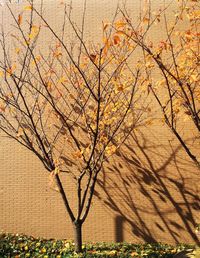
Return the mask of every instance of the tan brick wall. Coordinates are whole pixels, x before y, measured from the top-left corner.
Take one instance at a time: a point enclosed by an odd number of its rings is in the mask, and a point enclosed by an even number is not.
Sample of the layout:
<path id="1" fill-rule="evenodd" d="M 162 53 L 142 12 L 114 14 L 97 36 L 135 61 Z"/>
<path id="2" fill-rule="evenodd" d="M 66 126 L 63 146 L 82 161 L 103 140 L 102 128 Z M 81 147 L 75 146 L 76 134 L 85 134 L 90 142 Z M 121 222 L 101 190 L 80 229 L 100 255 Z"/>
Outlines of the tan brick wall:
<path id="1" fill-rule="evenodd" d="M 133 242 L 150 241 L 159 241 L 171 243 L 180 242 L 194 242 L 195 238 L 194 231 L 194 224 L 198 222 L 200 206 L 200 173 L 181 149 L 177 142 L 165 126 L 156 123 L 137 131 L 130 137 L 122 151 L 112 158 L 106 166 L 99 179 L 90 214 L 83 228 L 84 241 L 129 241 Z M 7 232 L 18 233 L 51 238 L 73 238 L 72 228 L 61 198 L 58 193 L 48 188 L 48 176 L 38 159 L 16 143 L 4 137 L 0 137 L 0 207 L 1 211 L 0 224 L 0 230 Z M 88 1 L 86 25 L 88 39 L 98 39 L 102 20 L 109 20 L 114 13 L 117 1 L 106 0 L 102 1 L 93 0 Z M 56 0 L 51 0 L 46 6 L 51 22 L 59 27 L 59 10 L 55 16 Z M 73 0 L 74 19 L 80 20 L 82 1 Z M 132 17 L 136 16 L 140 3 L 139 1 L 128 1 L 129 8 L 132 12 Z M 194 128 L 186 127 L 185 134 L 191 137 Z M 75 198 L 72 187 L 68 185 L 71 201 Z M 155 38 L 160 37 L 161 31 L 159 27 L 154 33 Z M 158 5 L 163 1 L 153 1 L 154 5 Z M 197 154 L 200 150 L 194 146 Z M 8 26 L 10 21 L 8 16 Z M 46 38 L 42 43 L 46 43 Z"/>

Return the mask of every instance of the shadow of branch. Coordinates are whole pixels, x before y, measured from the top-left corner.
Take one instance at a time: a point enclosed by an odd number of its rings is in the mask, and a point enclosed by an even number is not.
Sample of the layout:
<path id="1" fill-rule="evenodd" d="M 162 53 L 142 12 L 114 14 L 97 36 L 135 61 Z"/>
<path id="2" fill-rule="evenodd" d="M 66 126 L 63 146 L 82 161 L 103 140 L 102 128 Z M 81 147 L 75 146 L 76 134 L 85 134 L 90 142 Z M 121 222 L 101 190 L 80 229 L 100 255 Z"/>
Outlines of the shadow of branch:
<path id="1" fill-rule="evenodd" d="M 198 173 L 191 172 L 192 167 L 188 165 L 186 160 L 182 159 L 179 153 L 181 146 L 172 147 L 171 144 L 166 145 L 160 144 L 154 144 L 155 141 L 146 139 L 143 132 L 132 133 L 123 150 L 117 152 L 112 162 L 107 164 L 104 169 L 102 177 L 98 180 L 98 184 L 103 192 L 103 197 L 95 191 L 96 196 L 102 200 L 108 209 L 114 211 L 116 215 L 115 220 L 115 239 L 118 243 L 124 240 L 124 231 L 125 223 L 128 223 L 131 232 L 129 232 L 137 241 L 154 242 L 162 241 L 173 243 L 179 243 L 185 241 L 200 243 L 194 231 L 196 223 L 195 217 L 200 208 L 200 200 L 197 188 Z"/>

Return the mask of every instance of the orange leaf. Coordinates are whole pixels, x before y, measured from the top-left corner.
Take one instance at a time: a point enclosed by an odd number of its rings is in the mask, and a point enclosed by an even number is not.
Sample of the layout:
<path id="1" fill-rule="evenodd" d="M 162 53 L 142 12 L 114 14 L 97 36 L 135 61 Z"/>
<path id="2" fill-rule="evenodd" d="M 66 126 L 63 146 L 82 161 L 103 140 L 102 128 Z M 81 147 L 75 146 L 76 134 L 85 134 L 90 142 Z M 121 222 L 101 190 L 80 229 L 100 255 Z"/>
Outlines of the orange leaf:
<path id="1" fill-rule="evenodd" d="M 55 51 L 53 54 L 54 57 L 58 58 L 58 57 L 62 56 L 62 53 L 59 51 Z"/>
<path id="2" fill-rule="evenodd" d="M 116 36 L 113 36 L 113 40 L 115 45 L 119 44 L 121 40 L 119 36 L 118 35 L 114 35 Z"/>
<path id="3" fill-rule="evenodd" d="M 123 91 L 124 89 L 123 85 L 119 85 L 117 88 L 118 91 Z"/>
<path id="4" fill-rule="evenodd" d="M 22 21 L 22 15 L 20 13 L 18 16 L 18 25 L 21 25 Z"/>
<path id="5" fill-rule="evenodd" d="M 12 75 L 15 69 L 16 69 L 16 65 L 15 62 L 12 66 L 7 69 L 7 73 L 10 75 Z"/>
<path id="6" fill-rule="evenodd" d="M 145 17 L 143 19 L 143 23 L 148 24 L 150 20 L 149 18 Z"/>
<path id="7" fill-rule="evenodd" d="M 11 75 L 13 72 L 12 68 L 8 68 L 7 71 L 7 73 Z"/>
<path id="8" fill-rule="evenodd" d="M 0 106 L 0 110 L 1 112 L 5 112 L 5 106 Z"/>
<path id="9" fill-rule="evenodd" d="M 78 150 L 79 151 L 74 152 L 73 155 L 75 158 L 81 159 L 82 157 L 83 152 Z"/>
<path id="10" fill-rule="evenodd" d="M 103 23 L 103 31 L 105 31 L 109 25 L 109 23 Z"/>

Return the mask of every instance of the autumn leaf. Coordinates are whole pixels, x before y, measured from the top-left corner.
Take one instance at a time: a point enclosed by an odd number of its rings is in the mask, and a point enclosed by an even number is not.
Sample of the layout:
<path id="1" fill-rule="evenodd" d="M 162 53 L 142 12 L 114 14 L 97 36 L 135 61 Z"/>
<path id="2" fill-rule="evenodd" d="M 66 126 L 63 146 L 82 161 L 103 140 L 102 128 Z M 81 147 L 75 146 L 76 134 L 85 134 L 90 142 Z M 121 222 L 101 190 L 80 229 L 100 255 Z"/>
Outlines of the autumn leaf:
<path id="1" fill-rule="evenodd" d="M 103 31 L 105 31 L 110 24 L 108 23 L 104 23 L 103 21 Z"/>
<path id="2" fill-rule="evenodd" d="M 155 65 L 151 62 L 146 62 L 145 66 L 148 68 L 153 68 L 154 66 Z"/>
<path id="3" fill-rule="evenodd" d="M 115 154 L 115 152 L 117 148 L 114 146 L 107 146 L 105 149 L 105 150 L 108 155 L 112 155 L 114 152 Z"/>
<path id="4" fill-rule="evenodd" d="M 57 58 L 61 56 L 62 56 L 62 52 L 58 50 L 57 50 L 53 52 L 53 56 Z"/>
<path id="5" fill-rule="evenodd" d="M 39 55 L 34 58 L 39 62 L 41 61 L 41 56 Z"/>
<path id="6" fill-rule="evenodd" d="M 73 156 L 76 158 L 81 159 L 82 157 L 83 151 L 79 151 L 79 150 L 75 152 L 74 151 Z"/>
<path id="7" fill-rule="evenodd" d="M 65 76 L 62 76 L 58 81 L 58 83 L 63 83 L 67 82 L 67 80 Z"/>
<path id="8" fill-rule="evenodd" d="M 14 71 L 16 68 L 16 64 L 12 65 L 14 66 L 8 68 L 7 71 L 8 74 L 11 75 L 12 75 Z"/>
<path id="9" fill-rule="evenodd" d="M 20 13 L 18 16 L 18 21 L 17 19 L 18 25 L 21 25 L 22 21 L 22 15 Z"/>
<path id="10" fill-rule="evenodd" d="M 164 40 L 160 41 L 159 46 L 161 49 L 167 50 L 167 45 L 166 41 L 162 41 Z"/>
<path id="11" fill-rule="evenodd" d="M 195 10 L 193 13 L 195 19 L 199 19 L 200 17 L 200 10 Z"/>
<path id="12" fill-rule="evenodd" d="M 138 253 L 136 252 L 132 252 L 131 254 L 131 258 L 132 257 L 138 256 Z"/>
<path id="13" fill-rule="evenodd" d="M 115 26 L 117 29 L 123 27 L 128 23 L 124 22 L 126 21 L 120 20 L 116 22 L 115 21 Z"/>
<path id="14" fill-rule="evenodd" d="M 0 112 L 5 112 L 5 106 L 1 105 L 0 106 Z"/>
<path id="15" fill-rule="evenodd" d="M 48 81 L 45 83 L 45 84 L 48 90 L 48 91 L 52 91 L 52 82 Z"/>
<path id="16" fill-rule="evenodd" d="M 23 134 L 23 130 L 24 129 L 20 128 L 19 129 L 16 136 L 19 137 L 23 136 L 24 132 Z"/>
<path id="17" fill-rule="evenodd" d="M 23 10 L 28 11 L 32 10 L 33 9 L 31 5 L 27 6 L 26 5 L 23 9 Z"/>
<path id="18" fill-rule="evenodd" d="M 21 50 L 19 49 L 21 48 L 16 47 L 15 50 L 16 54 L 19 54 Z"/>
<path id="19" fill-rule="evenodd" d="M 103 49 L 103 54 L 104 56 L 108 54 L 107 53 L 111 44 L 109 40 L 108 39 L 104 37 L 103 40 L 103 41 L 105 45 Z"/>
<path id="20" fill-rule="evenodd" d="M 150 20 L 149 18 L 145 17 L 144 17 L 142 21 L 143 21 L 144 24 L 148 24 Z"/>
<path id="21" fill-rule="evenodd" d="M 124 86 L 123 85 L 119 85 L 117 88 L 118 91 L 122 92 L 124 90 Z"/>
<path id="22" fill-rule="evenodd" d="M 94 54 L 90 54 L 90 56 L 89 56 L 92 62 L 95 62 L 97 57 L 98 56 Z"/>
<path id="23" fill-rule="evenodd" d="M 116 45 L 120 43 L 120 41 L 121 41 L 119 36 L 118 35 L 114 35 L 113 37 L 114 45 Z"/>
<path id="24" fill-rule="evenodd" d="M 33 24 L 31 29 L 33 33 L 37 33 L 39 29 L 39 27 L 35 25 L 34 26 Z"/>
<path id="25" fill-rule="evenodd" d="M 117 254 L 117 250 L 112 250 L 108 252 L 108 255 L 113 256 L 115 256 Z"/>
<path id="26" fill-rule="evenodd" d="M 31 33 L 29 35 L 29 39 L 33 39 L 38 35 L 39 31 L 39 27 L 35 25 L 33 25 L 31 29 Z"/>
<path id="27" fill-rule="evenodd" d="M 191 74 L 191 81 L 197 82 L 198 80 L 198 74 Z"/>

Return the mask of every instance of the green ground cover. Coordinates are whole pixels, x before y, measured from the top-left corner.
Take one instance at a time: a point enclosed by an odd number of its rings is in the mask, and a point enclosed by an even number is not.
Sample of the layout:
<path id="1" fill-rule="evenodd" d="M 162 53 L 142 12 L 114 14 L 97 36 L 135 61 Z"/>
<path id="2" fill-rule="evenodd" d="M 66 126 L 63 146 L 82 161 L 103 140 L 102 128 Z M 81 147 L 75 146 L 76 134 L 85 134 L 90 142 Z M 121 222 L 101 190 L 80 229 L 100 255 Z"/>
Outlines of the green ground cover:
<path id="1" fill-rule="evenodd" d="M 84 250 L 83 254 L 79 254 L 74 253 L 74 243 L 69 240 L 62 240 L 50 239 L 48 240 L 39 238 L 35 238 L 23 235 L 1 234 L 0 237 L 0 257 L 3 258 L 16 257 L 14 258 L 28 257 L 59 258 L 82 257 L 124 257 L 144 257 L 148 258 L 167 257 L 174 257 L 174 255 L 182 251 L 195 248 L 191 245 L 182 244 L 175 246 L 160 243 L 146 244 L 117 243 L 88 243 L 82 246 Z"/>

